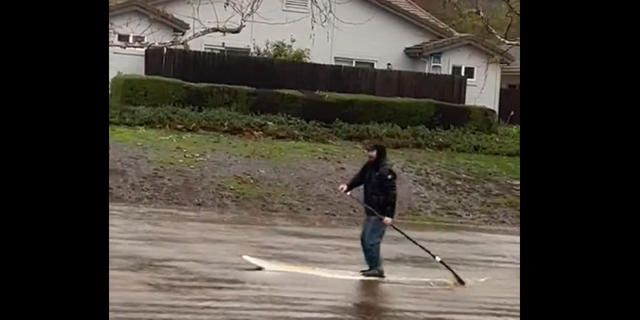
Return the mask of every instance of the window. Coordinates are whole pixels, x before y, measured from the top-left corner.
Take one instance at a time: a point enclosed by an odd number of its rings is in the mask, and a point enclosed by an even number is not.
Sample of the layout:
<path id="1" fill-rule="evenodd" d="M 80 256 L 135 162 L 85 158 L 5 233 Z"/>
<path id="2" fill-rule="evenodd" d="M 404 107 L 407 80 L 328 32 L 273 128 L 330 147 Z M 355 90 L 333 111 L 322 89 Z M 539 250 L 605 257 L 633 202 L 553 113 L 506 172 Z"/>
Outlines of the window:
<path id="1" fill-rule="evenodd" d="M 470 81 L 474 81 L 475 79 L 475 67 L 471 66 L 465 66 L 453 65 L 452 68 L 451 74 L 464 76 Z"/>
<path id="2" fill-rule="evenodd" d="M 130 35 L 126 34 L 118 34 L 117 37 L 117 41 L 119 42 L 123 42 L 128 43 L 130 38 Z"/>
<path id="3" fill-rule="evenodd" d="M 360 67 L 367 68 L 375 68 L 377 64 L 373 61 L 359 60 L 347 58 L 334 57 L 334 64 L 344 66 Z"/>
<path id="4" fill-rule="evenodd" d="M 221 46 L 210 45 L 208 44 L 204 44 L 204 51 L 216 53 L 221 53 L 223 52 L 225 48 Z"/>
<path id="5" fill-rule="evenodd" d="M 282 0 L 283 2 L 283 10 L 286 11 L 298 12 L 305 13 L 309 12 L 309 5 L 310 1 L 308 0 Z"/>
<path id="6" fill-rule="evenodd" d="M 146 42 L 146 38 L 145 36 L 126 34 L 117 34 L 117 42 L 126 43 L 142 43 Z"/>
<path id="7" fill-rule="evenodd" d="M 226 55 L 245 56 L 250 56 L 251 54 L 251 49 L 247 48 L 238 48 L 227 47 L 224 51 Z"/>
<path id="8" fill-rule="evenodd" d="M 132 35 L 131 38 L 131 42 L 134 43 L 143 43 L 145 42 L 145 38 L 144 36 L 140 36 Z"/>
<path id="9" fill-rule="evenodd" d="M 442 62 L 442 56 L 440 53 L 436 53 L 431 55 L 431 60 L 432 66 L 441 66 Z"/>
<path id="10" fill-rule="evenodd" d="M 357 67 L 371 68 L 375 68 L 375 64 L 374 62 L 356 61 L 355 62 L 354 66 Z"/>
<path id="11" fill-rule="evenodd" d="M 434 53 L 430 55 L 429 54 L 429 59 L 427 61 L 427 65 L 428 69 L 426 69 L 426 72 L 434 73 L 438 73 L 438 74 L 442 73 L 442 53 Z"/>
<path id="12" fill-rule="evenodd" d="M 435 53 L 430 55 L 429 66 L 429 72 L 438 74 L 442 73 L 442 57 L 441 53 Z"/>
<path id="13" fill-rule="evenodd" d="M 205 44 L 204 47 L 204 51 L 212 52 L 217 53 L 221 53 L 226 55 L 241 56 L 250 56 L 251 52 L 250 48 L 246 48 L 232 47 L 221 46 Z"/>
<path id="14" fill-rule="evenodd" d="M 347 66 L 353 66 L 354 62 L 352 59 L 340 58 L 336 58 L 338 57 L 334 58 L 334 62 L 336 65 Z"/>

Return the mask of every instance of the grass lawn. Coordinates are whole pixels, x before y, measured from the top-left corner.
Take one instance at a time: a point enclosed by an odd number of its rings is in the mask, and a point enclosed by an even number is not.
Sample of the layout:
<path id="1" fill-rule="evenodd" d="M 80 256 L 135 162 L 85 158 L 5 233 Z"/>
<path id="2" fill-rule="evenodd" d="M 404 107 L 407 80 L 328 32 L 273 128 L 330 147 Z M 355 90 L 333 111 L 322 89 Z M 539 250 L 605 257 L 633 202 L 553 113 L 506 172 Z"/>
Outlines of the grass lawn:
<path id="1" fill-rule="evenodd" d="M 361 162 L 363 149 L 354 143 L 344 142 L 333 144 L 266 139 L 251 139 L 214 133 L 187 133 L 174 131 L 118 126 L 110 126 L 109 137 L 113 141 L 133 144 L 154 150 L 152 160 L 164 165 L 193 166 L 202 160 L 203 155 L 215 151 L 235 156 L 267 159 L 281 163 L 301 161 L 307 159 L 324 159 L 330 161 Z M 513 180 L 520 180 L 520 158 L 474 154 L 468 154 L 412 149 L 389 150 L 389 155 L 393 163 L 400 166 L 418 168 L 425 165 L 451 171 L 476 179 L 489 178 L 507 178 Z"/>

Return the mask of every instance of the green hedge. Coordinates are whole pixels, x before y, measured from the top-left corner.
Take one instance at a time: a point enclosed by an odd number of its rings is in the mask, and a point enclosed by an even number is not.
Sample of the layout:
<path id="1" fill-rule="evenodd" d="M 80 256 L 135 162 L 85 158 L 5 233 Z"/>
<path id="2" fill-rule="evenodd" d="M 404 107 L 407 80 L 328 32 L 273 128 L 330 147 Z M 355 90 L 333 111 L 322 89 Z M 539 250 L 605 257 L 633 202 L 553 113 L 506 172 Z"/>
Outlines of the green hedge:
<path id="1" fill-rule="evenodd" d="M 329 125 L 317 122 L 309 122 L 295 117 L 279 115 L 250 115 L 221 108 L 207 109 L 199 111 L 182 107 L 144 107 L 122 106 L 110 104 L 110 125 L 144 126 L 158 128 L 167 128 L 188 131 L 208 131 L 239 135 L 259 133 L 263 136 L 272 138 L 334 143 L 339 140 L 344 140 L 370 143 L 375 142 L 381 143 L 391 148 L 426 148 L 436 150 L 447 150 L 457 152 L 509 156 L 520 156 L 520 140 L 519 127 L 499 127 L 497 135 L 470 131 L 466 129 L 429 129 L 422 126 L 402 128 L 392 124 L 349 124 L 337 121 Z"/>
<path id="2" fill-rule="evenodd" d="M 350 124 L 383 123 L 395 124 L 401 127 L 422 126 L 429 128 L 450 128 L 455 127 L 484 132 L 495 132 L 497 128 L 497 120 L 495 111 L 482 107 L 451 104 L 427 99 L 391 98 L 362 95 L 315 92 L 302 92 L 294 90 L 271 90 L 237 86 L 187 83 L 179 80 L 148 76 L 130 75 L 118 75 L 111 81 L 111 98 L 125 105 L 156 107 L 169 105 L 179 107 L 196 107 L 200 110 L 222 107 L 245 113 L 266 114 L 284 114 L 310 121 L 317 121 L 325 123 L 332 123 L 337 119 Z"/>

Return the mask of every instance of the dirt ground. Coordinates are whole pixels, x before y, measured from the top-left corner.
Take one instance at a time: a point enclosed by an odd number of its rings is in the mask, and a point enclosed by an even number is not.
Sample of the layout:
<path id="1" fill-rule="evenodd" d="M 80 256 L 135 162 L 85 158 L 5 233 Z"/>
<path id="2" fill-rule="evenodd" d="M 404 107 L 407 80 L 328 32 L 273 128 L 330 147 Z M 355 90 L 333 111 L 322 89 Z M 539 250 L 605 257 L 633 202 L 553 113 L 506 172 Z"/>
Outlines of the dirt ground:
<path id="1" fill-rule="evenodd" d="M 362 210 L 355 201 L 337 192 L 337 186 L 349 180 L 362 163 L 364 157 L 341 161 L 331 161 L 324 158 L 320 152 L 316 158 L 300 161 L 278 161 L 270 159 L 232 155 L 222 150 L 212 150 L 204 156 L 196 154 L 190 157 L 199 157 L 196 165 L 177 166 L 155 161 L 158 149 L 146 148 L 139 143 L 120 142 L 110 138 L 109 171 L 109 202 L 114 203 L 141 205 L 149 207 L 178 207 L 200 210 L 214 211 L 223 215 L 244 218 L 329 220 L 334 217 L 361 218 Z M 397 166 L 399 195 L 397 211 L 401 219 L 424 222 L 442 222 L 499 226 L 520 226 L 520 210 L 519 206 L 520 190 L 519 181 L 504 179 L 481 179 L 423 164 L 404 164 Z"/>

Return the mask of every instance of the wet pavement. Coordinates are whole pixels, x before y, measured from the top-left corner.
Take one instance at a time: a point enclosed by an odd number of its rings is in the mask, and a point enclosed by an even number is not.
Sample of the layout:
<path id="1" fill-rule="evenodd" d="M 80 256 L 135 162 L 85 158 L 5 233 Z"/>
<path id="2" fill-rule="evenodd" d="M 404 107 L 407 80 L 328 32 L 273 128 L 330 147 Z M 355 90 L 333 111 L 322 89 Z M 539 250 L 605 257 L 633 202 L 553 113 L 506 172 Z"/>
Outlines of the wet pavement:
<path id="1" fill-rule="evenodd" d="M 254 267 L 242 258 L 243 253 L 254 257 L 302 265 L 344 270 L 358 270 L 363 268 L 357 227 L 341 229 L 333 228 L 273 227 L 218 224 L 195 213 L 162 213 L 111 206 L 109 219 L 109 319 L 231 319 L 268 319 L 279 320 L 296 319 L 427 320 L 460 319 L 520 319 L 520 271 L 519 236 L 468 232 L 428 232 L 406 231 L 415 239 L 439 255 L 465 279 L 489 278 L 466 287 L 449 288 L 427 286 L 425 281 L 391 282 L 365 281 L 325 278 L 311 275 L 257 271 L 250 271 Z M 382 249 L 386 272 L 392 277 L 450 279 L 450 275 L 430 257 L 394 231 L 388 230 Z"/>

